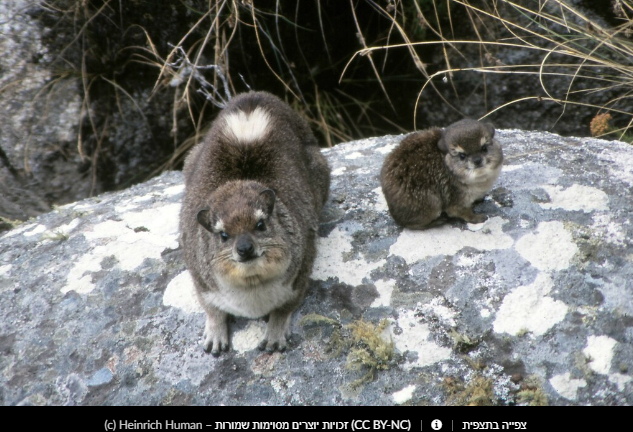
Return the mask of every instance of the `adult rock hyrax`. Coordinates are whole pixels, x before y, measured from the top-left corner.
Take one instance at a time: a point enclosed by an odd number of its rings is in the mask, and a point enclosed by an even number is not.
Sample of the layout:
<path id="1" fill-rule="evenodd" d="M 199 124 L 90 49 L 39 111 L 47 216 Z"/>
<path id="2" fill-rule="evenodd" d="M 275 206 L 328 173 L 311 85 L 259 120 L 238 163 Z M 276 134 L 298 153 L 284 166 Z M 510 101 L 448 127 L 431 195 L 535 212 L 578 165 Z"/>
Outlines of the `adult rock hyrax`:
<path id="1" fill-rule="evenodd" d="M 278 98 L 265 92 L 250 92 L 234 97 L 213 123 L 204 140 L 192 149 L 184 163 L 185 193 L 180 217 L 181 239 L 185 261 L 194 281 L 198 300 L 206 312 L 203 348 L 215 355 L 229 348 L 227 315 L 254 318 L 268 316 L 267 330 L 258 348 L 271 352 L 285 350 L 292 312 L 301 304 L 307 289 L 309 275 L 313 266 L 319 213 L 327 199 L 330 180 L 330 170 L 306 121 Z"/>
<path id="2" fill-rule="evenodd" d="M 502 149 L 494 137 L 495 130 L 492 124 L 466 119 L 452 124 L 443 130 L 438 128 L 432 128 L 408 135 L 386 158 L 381 171 L 381 185 L 390 213 L 398 225 L 412 229 L 424 229 L 438 222 L 443 213 L 450 217 L 458 218 L 471 223 L 480 223 L 486 220 L 486 216 L 482 214 L 475 214 L 472 209 L 473 203 L 483 198 L 498 177 L 501 170 L 503 159 Z"/>

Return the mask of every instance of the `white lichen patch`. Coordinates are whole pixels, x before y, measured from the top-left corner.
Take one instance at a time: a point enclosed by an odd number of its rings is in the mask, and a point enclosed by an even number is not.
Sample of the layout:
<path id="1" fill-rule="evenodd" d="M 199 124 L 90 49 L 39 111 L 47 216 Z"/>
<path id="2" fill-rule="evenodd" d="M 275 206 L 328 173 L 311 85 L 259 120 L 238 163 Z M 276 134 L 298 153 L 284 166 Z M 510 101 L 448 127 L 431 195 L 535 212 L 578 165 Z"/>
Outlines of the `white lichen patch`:
<path id="1" fill-rule="evenodd" d="M 47 229 L 45 225 L 39 224 L 32 229 L 26 232 L 24 232 L 23 236 L 29 237 L 37 235 L 42 233 L 46 231 Z"/>
<path id="2" fill-rule="evenodd" d="M 522 165 L 503 165 L 502 169 L 502 173 L 505 172 L 510 172 L 518 170 L 523 169 L 524 166 Z"/>
<path id="3" fill-rule="evenodd" d="M 455 264 L 461 267 L 475 267 L 481 260 L 480 255 L 462 255 L 458 257 Z"/>
<path id="4" fill-rule="evenodd" d="M 354 159 L 362 158 L 363 156 L 363 154 L 359 152 L 353 152 L 345 156 L 345 159 L 353 160 Z"/>
<path id="5" fill-rule="evenodd" d="M 402 404 L 407 402 L 412 399 L 414 391 L 415 391 L 416 387 L 415 385 L 409 385 L 401 390 L 393 393 L 392 396 L 393 399 L 396 404 Z"/>
<path id="6" fill-rule="evenodd" d="M 498 216 L 487 220 L 481 230 L 474 232 L 451 227 L 446 225 L 422 231 L 404 229 L 396 241 L 390 248 L 390 255 L 402 256 L 409 265 L 431 256 L 444 255 L 452 255 L 466 247 L 472 247 L 479 250 L 509 249 L 513 244 L 513 238 L 502 232 L 502 226 L 507 222 Z"/>
<path id="7" fill-rule="evenodd" d="M 193 280 L 188 270 L 185 270 L 172 279 L 167 286 L 163 298 L 163 305 L 168 306 L 175 307 L 182 310 L 187 313 L 203 313 L 204 311 L 200 305 L 195 294 L 195 288 Z"/>
<path id="8" fill-rule="evenodd" d="M 11 237 L 22 234 L 27 231 L 35 227 L 37 225 L 35 224 L 25 224 L 27 225 L 22 225 L 8 232 L 1 237 L 2 239 Z"/>
<path id="9" fill-rule="evenodd" d="M 466 226 L 467 229 L 472 232 L 476 232 L 481 230 L 484 229 L 485 225 L 485 222 L 481 222 L 483 223 L 467 223 Z"/>
<path id="10" fill-rule="evenodd" d="M 392 334 L 396 349 L 402 353 L 408 351 L 417 353 L 417 360 L 408 362 L 404 366 L 405 370 L 409 370 L 414 367 L 424 367 L 450 358 L 451 353 L 451 349 L 440 346 L 431 340 L 431 332 L 428 325 L 419 322 L 412 310 L 400 310 L 397 323 L 402 331 L 400 334 Z"/>
<path id="11" fill-rule="evenodd" d="M 600 374 L 607 375 L 609 381 L 617 386 L 619 391 L 624 391 L 626 384 L 633 380 L 630 376 L 619 373 L 610 373 L 611 365 L 614 355 L 615 348 L 618 342 L 614 339 L 607 336 L 588 336 L 587 344 L 582 353 L 587 357 L 589 367 L 595 372 Z"/>
<path id="12" fill-rule="evenodd" d="M 12 267 L 11 263 L 6 265 L 0 266 L 0 276 L 4 276 L 8 274 Z"/>
<path id="13" fill-rule="evenodd" d="M 451 308 L 444 305 L 445 301 L 442 297 L 435 297 L 428 304 L 424 304 L 419 307 L 419 310 L 426 316 L 431 316 L 438 320 L 442 325 L 450 327 L 456 327 L 455 317 L 458 313 Z"/>
<path id="14" fill-rule="evenodd" d="M 375 282 L 375 285 L 379 295 L 373 302 L 370 307 L 386 307 L 390 305 L 392 294 L 395 287 L 396 281 L 391 279 L 387 280 L 379 280 Z"/>
<path id="15" fill-rule="evenodd" d="M 342 167 L 340 167 L 332 171 L 331 174 L 333 176 L 339 176 L 345 173 L 346 171 L 346 167 L 344 166 Z"/>
<path id="16" fill-rule="evenodd" d="M 79 226 L 80 222 L 80 218 L 76 218 L 67 224 L 65 224 L 61 225 L 54 229 L 50 230 L 52 234 L 58 234 L 70 236 L 69 235 Z"/>
<path id="17" fill-rule="evenodd" d="M 244 353 L 256 349 L 258 344 L 264 338 L 266 324 L 260 320 L 255 320 L 249 322 L 246 328 L 236 332 L 232 337 L 232 348 L 236 350 L 239 353 Z"/>
<path id="18" fill-rule="evenodd" d="M 609 381 L 617 386 L 619 391 L 624 391 L 625 389 L 626 384 L 630 382 L 632 379 L 630 376 L 618 373 L 613 373 L 608 376 Z"/>
<path id="19" fill-rule="evenodd" d="M 609 374 L 614 353 L 614 349 L 617 343 L 617 341 L 607 336 L 589 336 L 587 342 L 585 349 L 583 349 L 583 353 L 589 360 L 588 365 L 594 372 L 601 374 Z"/>
<path id="20" fill-rule="evenodd" d="M 377 148 L 376 151 L 382 154 L 387 154 L 397 147 L 398 143 L 390 143 L 392 144 L 388 144 L 382 147 Z"/>
<path id="21" fill-rule="evenodd" d="M 90 273 L 101 270 L 101 263 L 104 258 L 113 256 L 122 270 L 131 271 L 141 265 L 144 260 L 149 258 L 161 259 L 161 253 L 166 249 L 174 249 L 178 248 L 179 222 L 178 216 L 181 204 L 171 204 L 162 207 L 127 213 L 121 215 L 122 221 L 109 220 L 96 225 L 89 231 L 83 233 L 85 239 L 93 245 L 92 249 L 78 260 L 69 272 L 66 286 L 61 289 L 63 294 L 72 290 L 83 294 L 91 292 L 94 288 Z"/>
<path id="22" fill-rule="evenodd" d="M 569 267 L 572 259 L 578 251 L 578 247 L 574 242 L 571 235 L 565 228 L 563 223 L 559 221 L 553 221 L 549 222 L 541 222 L 538 226 L 535 232 L 529 233 L 520 238 L 516 243 L 515 248 L 520 255 L 538 269 L 544 271 L 553 271 L 565 269 Z"/>
<path id="23" fill-rule="evenodd" d="M 578 211 L 589 212 L 603 210 L 608 210 L 609 199 L 606 193 L 599 189 L 577 184 L 575 184 L 564 190 L 561 186 L 549 186 L 547 185 L 541 186 L 548 194 L 551 201 L 547 203 L 540 203 L 541 207 L 545 209 L 556 209 L 558 208 L 570 211 Z"/>
<path id="24" fill-rule="evenodd" d="M 155 196 L 153 193 L 145 195 L 134 197 L 131 201 L 134 203 L 142 203 L 150 200 L 155 198 Z"/>
<path id="25" fill-rule="evenodd" d="M 80 294 L 87 294 L 91 292 L 95 286 L 92 281 L 92 273 L 101 270 L 101 262 L 104 257 L 101 253 L 107 253 L 107 248 L 101 247 L 93 249 L 93 253 L 82 256 L 78 260 L 74 259 L 70 261 L 75 263 L 71 270 L 69 272 L 67 278 L 67 285 L 61 289 L 61 292 L 65 294 L 67 292 L 74 291 Z"/>
<path id="26" fill-rule="evenodd" d="M 146 229 L 155 236 L 167 236 L 170 238 L 165 241 L 160 241 L 160 244 L 166 243 L 175 248 L 178 245 L 176 241 L 179 234 L 179 214 L 181 203 L 174 203 L 155 208 L 145 210 L 138 212 L 130 212 L 122 215 L 123 222 L 129 227 L 133 229 L 141 228 Z"/>
<path id="27" fill-rule="evenodd" d="M 367 261 L 361 252 L 360 259 L 343 262 L 339 261 L 333 266 L 329 268 L 330 272 L 328 277 L 338 277 L 340 282 L 353 286 L 361 285 L 364 278 L 370 278 L 370 273 L 374 270 L 379 268 L 386 264 L 386 260 L 381 260 L 374 262 Z"/>
<path id="28" fill-rule="evenodd" d="M 381 187 L 376 188 L 370 191 L 376 195 L 376 200 L 374 205 L 372 206 L 375 211 L 380 212 L 388 212 L 388 207 L 387 202 L 384 195 Z"/>
<path id="29" fill-rule="evenodd" d="M 325 238 L 317 238 L 317 255 L 312 273 L 311 278 L 318 280 L 326 280 L 330 277 L 334 278 L 337 277 L 340 282 L 353 286 L 359 285 L 363 283 L 363 279 L 370 276 L 371 271 L 381 267 L 387 262 L 383 259 L 376 262 L 370 262 L 364 259 L 363 253 L 359 253 L 360 259 L 350 260 L 344 261 L 344 255 L 352 250 L 352 237 L 338 226 Z"/>
<path id="30" fill-rule="evenodd" d="M 120 214 L 130 212 L 138 208 L 138 204 L 133 200 L 124 203 L 120 205 L 116 205 L 114 208 L 115 213 Z"/>
<path id="31" fill-rule="evenodd" d="M 497 313 L 493 326 L 495 332 L 516 335 L 526 330 L 538 336 L 543 334 L 566 317 L 568 309 L 566 304 L 548 297 L 553 285 L 551 278 L 545 273 L 540 273 L 532 284 L 516 288 L 505 297 Z"/>
<path id="32" fill-rule="evenodd" d="M 173 186 L 166 188 L 163 192 L 163 194 L 167 196 L 173 196 L 184 192 L 185 187 L 183 183 L 178 185 Z"/>
<path id="33" fill-rule="evenodd" d="M 582 379 L 572 379 L 570 373 L 568 372 L 563 374 L 553 376 L 549 381 L 553 388 L 563 397 L 569 400 L 577 400 L 577 393 L 578 389 L 586 386 L 586 381 Z"/>

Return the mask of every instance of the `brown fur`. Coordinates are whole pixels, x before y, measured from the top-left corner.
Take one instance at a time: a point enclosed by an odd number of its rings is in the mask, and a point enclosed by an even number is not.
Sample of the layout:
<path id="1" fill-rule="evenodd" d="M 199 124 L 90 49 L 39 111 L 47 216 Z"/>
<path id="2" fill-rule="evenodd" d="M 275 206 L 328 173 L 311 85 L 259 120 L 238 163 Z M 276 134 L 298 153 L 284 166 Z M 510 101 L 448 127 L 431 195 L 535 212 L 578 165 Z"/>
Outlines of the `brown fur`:
<path id="1" fill-rule="evenodd" d="M 476 214 L 472 211 L 473 202 L 481 199 L 490 189 L 500 172 L 503 160 L 502 150 L 498 142 L 494 139 L 494 129 L 491 124 L 466 119 L 453 124 L 444 130 L 433 128 L 410 134 L 386 157 L 381 173 L 381 184 L 391 215 L 399 225 L 412 229 L 423 229 L 437 223 L 443 212 L 450 217 L 454 217 L 473 223 L 480 223 L 486 220 L 486 215 Z"/>
<path id="2" fill-rule="evenodd" d="M 227 314 L 256 318 L 269 315 L 267 330 L 259 349 L 284 351 L 292 312 L 301 304 L 305 294 L 316 251 L 315 246 L 318 216 L 328 196 L 330 177 L 330 170 L 308 125 L 290 107 L 275 96 L 262 92 L 250 92 L 235 97 L 216 119 L 204 141 L 192 149 L 185 162 L 184 172 L 186 186 L 181 215 L 181 238 L 186 264 L 194 279 L 198 297 L 207 314 L 204 348 L 215 355 L 228 348 Z"/>

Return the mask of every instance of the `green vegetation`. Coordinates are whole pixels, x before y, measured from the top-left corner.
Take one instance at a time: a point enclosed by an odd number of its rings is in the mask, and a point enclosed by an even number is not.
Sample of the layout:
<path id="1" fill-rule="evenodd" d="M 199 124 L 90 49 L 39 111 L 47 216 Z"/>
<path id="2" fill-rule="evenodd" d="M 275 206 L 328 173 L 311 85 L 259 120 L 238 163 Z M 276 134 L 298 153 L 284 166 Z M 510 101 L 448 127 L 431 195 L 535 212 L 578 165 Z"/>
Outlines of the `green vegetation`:
<path id="1" fill-rule="evenodd" d="M 0 216 L 0 232 L 12 230 L 24 222 L 17 220 L 13 220 Z"/>
<path id="2" fill-rule="evenodd" d="M 60 231 L 55 231 L 51 232 L 47 232 L 41 236 L 42 240 L 60 241 L 65 241 L 69 239 L 70 238 L 68 234 Z"/>
<path id="3" fill-rule="evenodd" d="M 466 383 L 459 378 L 453 377 L 444 378 L 443 385 L 449 395 L 448 402 L 453 405 L 478 406 L 489 406 L 494 405 L 493 380 L 478 374 Z"/>
<path id="4" fill-rule="evenodd" d="M 395 355 L 394 347 L 389 328 L 389 323 L 385 318 L 376 325 L 361 319 L 355 321 L 343 327 L 338 321 L 318 314 L 307 314 L 299 322 L 302 327 L 319 326 L 332 328 L 325 351 L 329 353 L 331 358 L 335 358 L 347 351 L 346 369 L 354 371 L 360 371 L 364 374 L 349 385 L 354 389 L 374 380 L 377 371 L 390 369 Z"/>
<path id="5" fill-rule="evenodd" d="M 358 387 L 365 383 L 373 380 L 376 371 L 389 369 L 391 361 L 394 355 L 394 347 L 389 330 L 389 322 L 384 318 L 378 325 L 374 326 L 373 324 L 360 320 L 351 323 L 348 327 L 351 332 L 351 350 L 347 358 L 347 368 L 353 370 L 364 370 L 367 372 L 361 378 L 352 383 L 352 387 Z"/>
<path id="6" fill-rule="evenodd" d="M 474 340 L 470 338 L 467 334 L 461 334 L 453 329 L 449 334 L 453 341 L 453 349 L 463 354 L 467 353 L 476 348 L 479 344 L 481 340 Z"/>
<path id="7" fill-rule="evenodd" d="M 531 406 L 548 406 L 548 401 L 547 396 L 542 390 L 540 381 L 537 377 L 533 376 L 527 378 L 522 384 L 519 392 L 518 393 L 518 403 Z"/>

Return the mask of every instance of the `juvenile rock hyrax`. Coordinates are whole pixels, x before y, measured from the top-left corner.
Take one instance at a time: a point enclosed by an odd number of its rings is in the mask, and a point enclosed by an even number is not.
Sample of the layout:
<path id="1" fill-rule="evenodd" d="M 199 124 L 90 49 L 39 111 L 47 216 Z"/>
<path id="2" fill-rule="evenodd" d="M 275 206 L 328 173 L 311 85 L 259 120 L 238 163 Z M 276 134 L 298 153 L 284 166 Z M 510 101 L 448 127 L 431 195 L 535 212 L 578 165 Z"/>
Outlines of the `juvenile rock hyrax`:
<path id="1" fill-rule="evenodd" d="M 399 225 L 412 229 L 424 229 L 437 220 L 444 213 L 449 217 L 458 218 L 471 223 L 480 223 L 486 220 L 486 215 L 473 213 L 472 206 L 474 202 L 482 199 L 491 188 L 501 170 L 503 159 L 502 149 L 494 137 L 495 130 L 492 124 L 466 119 L 452 124 L 443 130 L 435 127 L 408 135 L 402 141 L 386 158 L 381 171 L 381 185 L 391 215 Z"/>
<path id="2" fill-rule="evenodd" d="M 285 103 L 273 95 L 261 91 L 237 95 L 218 116 L 204 140 L 192 149 L 184 164 L 185 192 L 180 218 L 181 240 L 186 264 L 194 280 L 198 299 L 207 314 L 203 348 L 215 355 L 229 348 L 227 314 L 255 319 L 269 315 L 267 328 L 259 349 L 284 351 L 292 313 L 303 301 L 315 255 L 315 245 L 319 214 L 328 196 L 330 177 L 330 170 L 307 123 Z"/>

